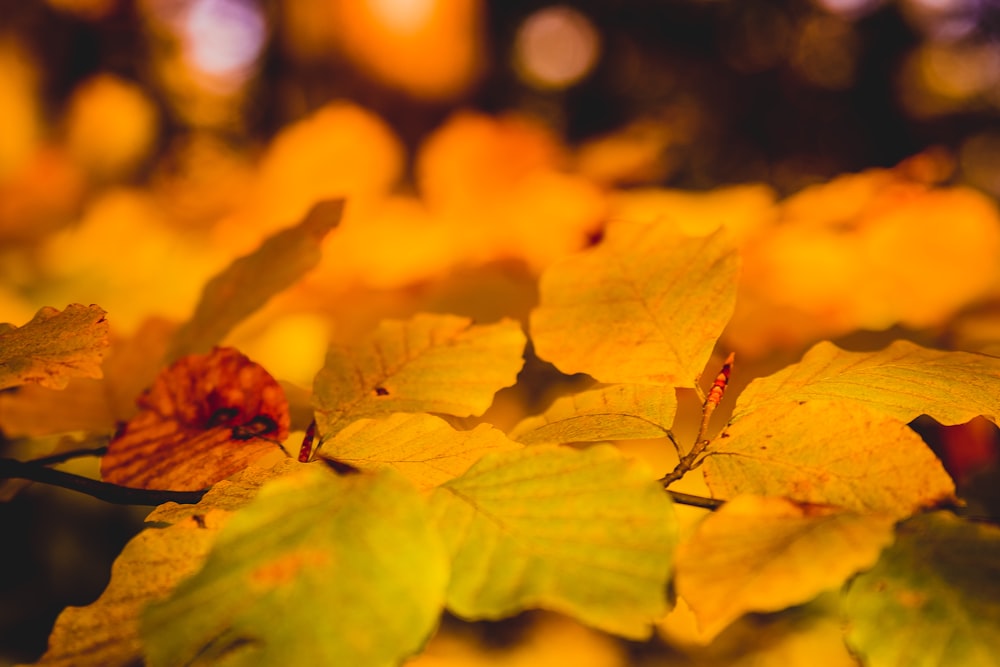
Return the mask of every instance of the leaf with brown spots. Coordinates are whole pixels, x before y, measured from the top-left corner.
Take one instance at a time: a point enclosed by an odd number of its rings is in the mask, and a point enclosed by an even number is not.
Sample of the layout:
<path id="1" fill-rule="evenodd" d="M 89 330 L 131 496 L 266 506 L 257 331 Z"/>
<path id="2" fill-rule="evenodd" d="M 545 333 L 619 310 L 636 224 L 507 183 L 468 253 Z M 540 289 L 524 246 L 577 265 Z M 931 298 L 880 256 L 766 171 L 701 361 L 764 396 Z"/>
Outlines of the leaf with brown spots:
<path id="1" fill-rule="evenodd" d="M 208 354 L 183 357 L 159 375 L 150 389 L 138 399 L 140 411 L 111 442 L 101 465 L 102 479 L 124 486 L 181 490 L 203 489 L 243 469 L 269 451 L 289 434 L 288 406 L 282 388 L 264 369 L 233 348 L 217 348 Z"/>
<path id="2" fill-rule="evenodd" d="M 803 503 L 828 504 L 859 512 L 882 512 L 901 518 L 921 508 L 952 499 L 955 491 L 952 481 L 935 455 L 919 436 L 902 422 L 870 410 L 852 400 L 773 403 L 734 422 L 709 445 L 704 463 L 705 480 L 714 497 L 729 499 L 739 494 L 786 497 Z"/>
<path id="3" fill-rule="evenodd" d="M 465 417 L 481 415 L 491 405 L 495 393 L 502 388 L 513 385 L 521 368 L 525 338 L 518 323 L 507 318 L 493 324 L 475 325 L 469 318 L 440 314 L 417 314 L 407 321 L 385 320 L 365 341 L 350 347 L 335 345 L 330 348 L 323 368 L 314 380 L 314 399 L 317 425 L 324 439 L 332 436 L 357 419 L 383 417 L 395 412 L 433 412 Z"/>
<path id="4" fill-rule="evenodd" d="M 70 304 L 63 312 L 51 307 L 41 308 L 32 319 L 21 327 L 0 323 L 0 390 L 30 382 L 56 389 L 64 388 L 71 377 L 101 378 L 101 363 L 108 345 L 108 326 L 103 309 L 95 305 Z"/>
<path id="5" fill-rule="evenodd" d="M 388 667 L 419 650 L 436 626 L 443 606 L 448 577 L 448 560 L 441 539 L 431 522 L 426 501 L 394 470 L 338 476 L 321 465 L 301 465 L 290 473 L 265 483 L 255 499 L 226 521 L 201 571 L 179 585 L 170 597 L 147 608 L 141 623 L 148 665 L 230 664 L 263 665 L 366 665 Z"/>

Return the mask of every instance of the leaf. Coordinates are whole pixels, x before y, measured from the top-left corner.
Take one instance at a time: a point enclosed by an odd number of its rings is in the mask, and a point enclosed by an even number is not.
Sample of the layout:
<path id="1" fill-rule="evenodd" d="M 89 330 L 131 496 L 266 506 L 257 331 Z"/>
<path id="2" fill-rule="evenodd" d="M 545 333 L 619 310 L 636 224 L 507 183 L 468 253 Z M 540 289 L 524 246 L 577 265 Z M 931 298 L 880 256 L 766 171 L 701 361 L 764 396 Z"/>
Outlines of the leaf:
<path id="1" fill-rule="evenodd" d="M 523 360 L 524 335 L 515 321 L 507 319 L 488 325 L 473 325 L 470 319 L 451 315 L 419 314 L 407 321 L 384 320 L 365 342 L 352 347 L 331 346 L 324 367 L 315 378 L 314 389 L 317 425 L 324 437 L 329 437 L 357 419 L 385 416 L 395 412 L 432 412 L 463 416 L 479 416 L 489 407 L 497 390 L 514 384 Z"/>
<path id="2" fill-rule="evenodd" d="M 150 385 L 159 370 L 168 339 L 173 331 L 173 325 L 161 319 L 146 320 L 128 339 L 112 340 L 101 367 L 102 378 L 73 377 L 63 389 L 57 390 L 34 384 L 20 386 L 16 392 L 0 392 L 0 422 L 6 435 L 36 437 L 73 431 L 112 432 L 119 421 L 125 421 L 136 413 L 135 397 Z"/>
<path id="3" fill-rule="evenodd" d="M 520 449 L 520 445 L 510 440 L 500 431 L 484 423 L 469 431 L 457 431 L 441 418 L 426 414 L 396 413 L 385 419 L 364 419 L 354 422 L 322 445 L 320 454 L 363 470 L 375 471 L 387 467 L 394 468 L 421 490 L 431 488 L 462 474 L 485 454 L 494 451 L 506 451 Z"/>
<path id="4" fill-rule="evenodd" d="M 235 474 L 212 485 L 199 502 L 194 504 L 181 504 L 169 502 L 156 506 L 145 519 L 146 523 L 179 523 L 191 517 L 204 517 L 210 513 L 221 512 L 230 513 L 247 505 L 255 497 L 262 486 L 270 480 L 298 469 L 301 465 L 293 458 L 283 458 L 272 467 L 251 465 Z"/>
<path id="5" fill-rule="evenodd" d="M 392 471 L 338 477 L 322 466 L 310 465 L 266 484 L 252 503 L 235 514 L 222 529 L 203 569 L 180 585 L 169 599 L 148 608 L 142 623 L 149 665 L 212 664 L 224 659 L 226 665 L 394 665 L 418 650 L 433 630 L 441 611 L 447 579 L 447 562 L 440 540 L 429 523 L 426 503 L 408 483 Z"/>
<path id="6" fill-rule="evenodd" d="M 847 643 L 871 667 L 936 667 L 940 665 L 960 665 L 964 667 L 994 667 L 1000 664 L 1000 551 L 1000 530 L 996 526 L 965 521 L 943 511 L 915 517 L 900 525 L 895 545 L 886 550 L 874 568 L 854 579 L 844 598 L 843 610 L 848 623 Z"/>
<path id="7" fill-rule="evenodd" d="M 853 574 L 874 564 L 883 548 L 892 542 L 895 520 L 891 515 L 860 514 L 828 506 L 800 505 L 782 498 L 739 495 L 702 520 L 691 537 L 679 545 L 675 565 L 675 586 L 692 608 L 704 633 L 711 638 L 744 613 L 776 611 L 807 602 L 822 592 L 840 586 Z"/>
<path id="8" fill-rule="evenodd" d="M 187 354 L 208 352 L 215 345 L 221 343 L 230 330 L 246 317 L 257 310 L 272 297 L 293 284 L 321 262 L 320 245 L 325 236 L 339 224 L 344 206 L 344 199 L 331 199 L 317 203 L 297 226 L 285 229 L 266 239 L 256 251 L 238 259 L 206 284 L 195 312 L 191 319 L 179 329 L 167 356 L 167 360 L 175 360 Z"/>
<path id="9" fill-rule="evenodd" d="M 559 398 L 541 415 L 526 418 L 516 425 L 509 435 L 514 439 L 528 445 L 547 443 L 594 442 L 610 440 L 664 437 L 668 433 L 677 409 L 675 390 L 671 387 L 652 385 L 608 385 Z"/>
<path id="10" fill-rule="evenodd" d="M 37 664 L 47 667 L 79 667 L 87 665 L 116 665 L 137 664 L 141 662 L 142 643 L 139 636 L 139 620 L 141 611 L 147 603 L 166 597 L 179 582 L 196 571 L 207 555 L 219 526 L 215 524 L 207 527 L 190 520 L 161 529 L 148 529 L 141 532 L 127 544 L 112 566 L 110 582 L 98 600 L 84 607 L 68 607 L 58 617 L 49 639 L 48 649 Z"/>
<path id="11" fill-rule="evenodd" d="M 200 490 L 242 469 L 277 446 L 288 435 L 289 425 L 288 407 L 281 387 L 266 371 L 233 348 L 217 348 L 208 354 L 183 357 L 159 375 L 150 389 L 137 400 L 140 410 L 111 441 L 100 465 L 103 480 L 126 486 L 180 490 Z"/>
<path id="12" fill-rule="evenodd" d="M 819 343 L 809 350 L 800 362 L 765 378 L 754 380 L 738 398 L 732 420 L 740 419 L 766 404 L 793 400 L 834 399 L 850 399 L 864 404 L 867 408 L 908 422 L 925 413 L 944 425 L 964 423 L 981 414 L 996 423 L 1000 415 L 1000 358 L 975 353 L 932 350 L 901 340 L 878 352 L 847 352 L 828 342 Z"/>
<path id="13" fill-rule="evenodd" d="M 540 305 L 531 313 L 530 330 L 538 356 L 555 364 L 563 373 L 586 373 L 605 383 L 638 383 L 693 387 L 734 308 L 739 260 L 737 254 L 721 230 L 703 237 L 684 236 L 673 225 L 660 221 L 642 223 L 614 221 L 608 225 L 601 245 L 555 263 L 543 274 L 540 283 Z"/>
<path id="14" fill-rule="evenodd" d="M 8 324 L 0 325 L 0 390 L 31 382 L 53 389 L 63 389 L 71 377 L 101 378 L 101 362 L 108 346 L 108 326 L 104 310 L 95 305 L 70 304 L 62 311 L 49 307 L 41 308 L 32 319 L 20 328 Z"/>
<path id="15" fill-rule="evenodd" d="M 670 501 L 647 468 L 627 460 L 611 445 L 596 445 L 585 450 L 545 445 L 485 456 L 464 475 L 441 486 L 431 495 L 431 508 L 452 556 L 452 578 L 448 588 L 447 608 L 465 619 L 497 619 L 534 607 L 562 612 L 600 629 L 636 639 L 648 637 L 651 623 L 667 609 L 665 592 L 678 530 Z"/>
<path id="16" fill-rule="evenodd" d="M 892 418 L 869 411 L 852 400 L 776 404 L 757 411 L 733 423 L 709 445 L 704 463 L 705 479 L 714 497 L 730 498 L 740 494 L 789 497 L 799 502 L 834 505 L 861 512 L 885 512 L 901 518 L 920 508 L 953 498 L 954 486 L 941 464 L 921 438 L 904 424 Z"/>

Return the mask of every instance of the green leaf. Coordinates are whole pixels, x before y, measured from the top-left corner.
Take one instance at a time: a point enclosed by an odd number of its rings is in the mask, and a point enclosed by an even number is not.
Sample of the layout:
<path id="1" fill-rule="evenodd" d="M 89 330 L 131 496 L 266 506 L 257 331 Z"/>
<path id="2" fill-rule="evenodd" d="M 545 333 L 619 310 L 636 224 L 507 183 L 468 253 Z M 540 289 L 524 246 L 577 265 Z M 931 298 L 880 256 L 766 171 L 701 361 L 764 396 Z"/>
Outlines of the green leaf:
<path id="1" fill-rule="evenodd" d="M 873 352 L 847 352 L 828 342 L 821 342 L 809 350 L 800 362 L 767 377 L 755 380 L 739 395 L 732 420 L 741 419 L 766 404 L 793 400 L 850 399 L 867 407 L 907 423 L 925 413 L 944 425 L 964 423 L 981 414 L 995 422 L 1000 416 L 1000 358 L 979 354 L 928 349 L 906 341 L 896 341 L 884 350 Z"/>
<path id="2" fill-rule="evenodd" d="M 663 437 L 668 433 L 675 416 L 677 404 L 674 388 L 655 385 L 608 385 L 559 398 L 541 415 L 526 418 L 516 425 L 510 434 L 513 439 L 528 445 L 547 443 L 592 442 L 622 439 L 634 439 Z"/>
<path id="3" fill-rule="evenodd" d="M 608 225 L 602 244 L 553 264 L 540 278 L 540 304 L 531 314 L 530 331 L 538 356 L 553 363 L 564 373 L 586 373 L 605 383 L 635 383 L 693 387 L 734 308 L 739 259 L 732 245 L 721 230 L 704 237 L 687 237 L 666 221 L 636 222 L 613 221 Z"/>
<path id="4" fill-rule="evenodd" d="M 521 445 L 508 439 L 503 432 L 486 424 L 482 424 L 469 431 L 458 431 L 441 418 L 423 413 L 396 413 L 385 419 L 364 419 L 356 421 L 323 444 L 319 454 L 364 470 L 372 471 L 388 467 L 394 468 L 421 490 L 431 488 L 462 474 L 487 452 L 521 449 Z"/>
<path id="5" fill-rule="evenodd" d="M 304 275 L 318 265 L 321 259 L 320 247 L 325 236 L 339 224 L 343 211 L 344 199 L 322 201 L 316 204 L 298 225 L 280 231 L 268 238 L 253 253 L 237 259 L 227 268 L 207 282 L 193 317 L 178 330 L 166 359 L 172 361 L 188 354 L 206 353 L 222 341 L 235 325 L 260 308 L 272 297 L 295 283 Z"/>
<path id="6" fill-rule="evenodd" d="M 782 498 L 750 496 L 738 496 L 702 520 L 691 537 L 680 544 L 676 558 L 675 586 L 694 612 L 705 636 L 712 637 L 744 613 L 776 611 L 807 602 L 826 590 L 839 587 L 853 574 L 874 564 L 883 548 L 892 542 L 895 519 L 889 515 L 860 514 L 826 506 L 800 505 Z"/>
<path id="7" fill-rule="evenodd" d="M 431 412 L 462 416 L 478 416 L 487 410 L 497 390 L 514 384 L 523 362 L 522 356 L 525 339 L 518 323 L 508 319 L 489 325 L 474 325 L 470 319 L 451 315 L 419 314 L 406 321 L 384 320 L 367 340 L 355 346 L 334 346 L 329 350 L 324 367 L 316 377 L 314 385 L 317 424 L 325 439 L 357 419 L 386 416 L 394 412 Z"/>
<path id="8" fill-rule="evenodd" d="M 309 465 L 266 484 L 251 504 L 234 514 L 221 531 L 203 569 L 180 585 L 167 601 L 148 607 L 142 623 L 149 665 L 212 664 L 224 659 L 226 665 L 394 665 L 418 650 L 437 624 L 447 581 L 447 560 L 440 541 L 429 521 L 426 502 L 394 471 L 338 477 L 321 465 Z"/>
<path id="9" fill-rule="evenodd" d="M 731 424 L 709 445 L 703 467 L 706 481 L 714 497 L 731 498 L 739 494 L 788 497 L 799 502 L 834 505 L 861 512 L 885 512 L 902 518 L 920 508 L 953 498 L 954 486 L 938 459 L 917 434 L 896 419 L 872 412 L 853 401 L 841 400 L 769 405 Z"/>
<path id="10" fill-rule="evenodd" d="M 844 598 L 843 609 L 848 623 L 847 642 L 868 667 L 936 667 L 943 665 L 970 667 L 996 667 L 1000 663 L 1000 530 L 995 526 L 962 520 L 949 513 L 938 512 L 916 517 L 900 525 L 896 544 L 885 551 L 876 566 L 853 581 Z"/>
<path id="11" fill-rule="evenodd" d="M 166 528 L 143 530 L 128 543 L 113 564 L 109 584 L 98 600 L 84 607 L 68 607 L 58 617 L 49 639 L 48 649 L 38 663 L 47 667 L 71 667 L 140 664 L 142 652 L 139 618 L 146 604 L 166 597 L 182 579 L 194 573 L 203 562 L 218 531 L 219 522 L 207 526 L 190 519 Z"/>
<path id="12" fill-rule="evenodd" d="M 95 305 L 70 304 L 62 311 L 49 307 L 41 308 L 32 319 L 20 328 L 7 324 L 0 325 L 0 390 L 31 382 L 53 389 L 63 389 L 71 377 L 102 378 L 101 364 L 108 347 L 108 326 L 103 309 Z"/>
<path id="13" fill-rule="evenodd" d="M 646 466 L 626 460 L 614 447 L 600 444 L 585 450 L 545 445 L 486 456 L 464 475 L 434 490 L 430 505 L 452 556 L 452 577 L 448 589 L 448 609 L 466 619 L 498 619 L 536 606 L 565 613 L 597 628 L 635 639 L 648 637 L 651 623 L 667 610 L 665 591 L 678 531 L 671 503 Z"/>

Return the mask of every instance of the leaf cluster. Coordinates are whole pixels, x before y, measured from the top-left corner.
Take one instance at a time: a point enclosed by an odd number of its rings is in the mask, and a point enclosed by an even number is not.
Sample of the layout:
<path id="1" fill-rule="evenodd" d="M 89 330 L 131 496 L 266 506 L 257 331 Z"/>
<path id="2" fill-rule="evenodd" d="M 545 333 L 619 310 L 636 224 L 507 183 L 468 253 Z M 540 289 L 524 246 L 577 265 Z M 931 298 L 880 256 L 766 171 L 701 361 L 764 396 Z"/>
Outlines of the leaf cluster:
<path id="1" fill-rule="evenodd" d="M 455 315 L 427 314 L 383 322 L 358 344 L 332 346 L 313 386 L 311 416 L 315 421 L 315 452 L 273 460 L 297 425 L 281 386 L 263 368 L 221 343 L 230 329 L 259 303 L 316 264 L 288 259 L 337 226 L 341 205 L 329 202 L 210 281 L 196 314 L 164 345 L 164 368 L 103 454 L 104 480 L 150 491 L 208 489 L 195 504 L 160 503 L 116 561 L 108 587 L 96 603 L 62 612 L 40 664 L 332 664 L 395 665 L 423 650 L 444 611 L 465 620 L 498 620 L 532 608 L 560 612 L 601 631 L 639 641 L 667 629 L 676 598 L 695 615 L 700 643 L 724 642 L 750 614 L 819 607 L 835 632 L 844 663 L 993 665 L 1000 652 L 1000 530 L 939 508 L 957 504 L 954 485 L 930 447 L 906 424 L 922 414 L 948 425 L 1000 414 L 1000 360 L 986 355 L 932 350 L 903 341 L 874 352 L 851 352 L 820 342 L 795 365 L 749 383 L 722 432 L 709 438 L 705 426 L 728 380 L 728 367 L 706 396 L 699 381 L 735 305 L 740 258 L 725 230 L 690 234 L 661 222 L 610 222 L 601 244 L 555 263 L 544 273 L 526 334 L 511 318 L 483 324 Z M 70 374 L 95 375 L 106 343 L 102 310 L 72 306 L 58 316 L 47 310 L 22 328 L 0 332 L 0 368 L 7 383 L 40 382 L 59 387 Z M 537 355 L 567 374 L 586 373 L 597 382 L 504 431 L 488 423 L 459 428 L 487 411 L 499 390 L 516 384 L 529 337 Z M 700 468 L 716 509 L 685 524 L 665 487 Z M 703 397 L 703 427 L 687 447 L 674 436 L 679 391 L 695 391 Z M 652 438 L 677 455 L 674 471 L 657 470 L 622 453 L 614 441 Z M 264 281 L 260 268 L 277 261 L 286 270 Z"/>

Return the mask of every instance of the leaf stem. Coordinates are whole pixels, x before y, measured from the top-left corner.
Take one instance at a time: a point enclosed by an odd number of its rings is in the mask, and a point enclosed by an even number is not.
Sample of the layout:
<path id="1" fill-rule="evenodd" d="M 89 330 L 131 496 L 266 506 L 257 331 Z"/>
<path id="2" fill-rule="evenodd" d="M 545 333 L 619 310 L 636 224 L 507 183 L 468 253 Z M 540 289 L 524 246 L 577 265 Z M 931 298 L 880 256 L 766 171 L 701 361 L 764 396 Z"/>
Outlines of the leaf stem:
<path id="1" fill-rule="evenodd" d="M 27 461 L 5 458 L 0 458 L 0 479 L 17 478 L 39 482 L 79 492 L 110 503 L 128 505 L 142 505 L 153 506 L 172 501 L 181 504 L 194 504 L 201 500 L 206 491 L 180 491 L 141 489 L 121 486 L 100 481 L 59 470 L 48 468 L 37 463 L 46 459 Z"/>

